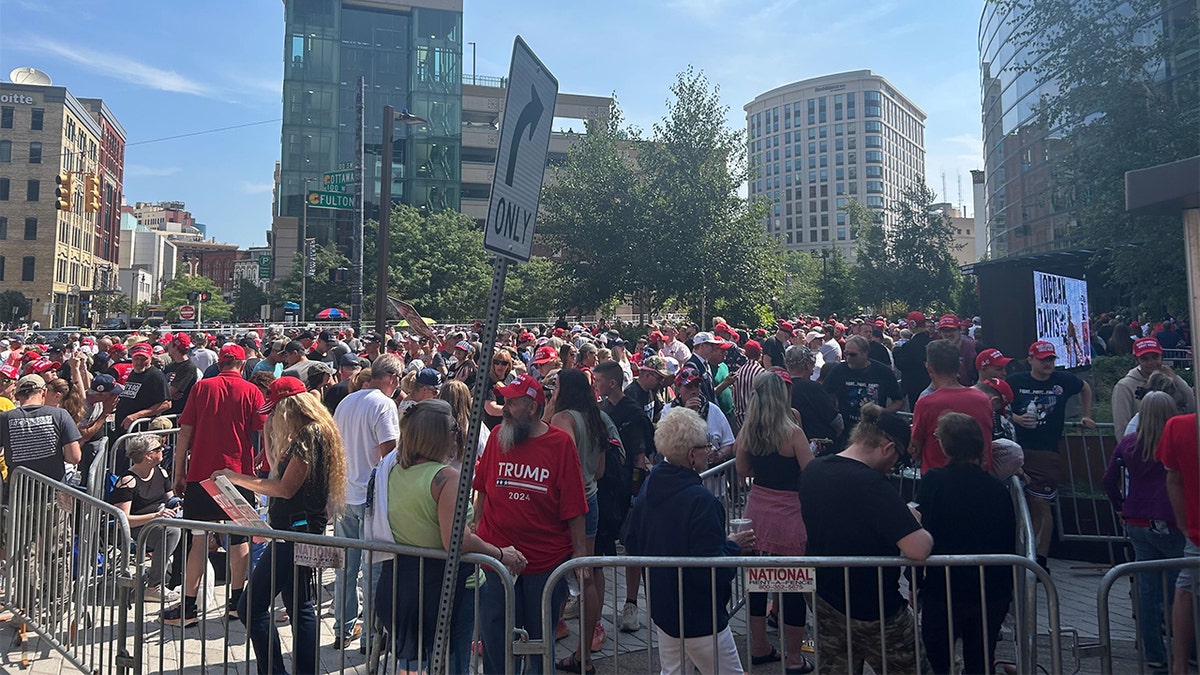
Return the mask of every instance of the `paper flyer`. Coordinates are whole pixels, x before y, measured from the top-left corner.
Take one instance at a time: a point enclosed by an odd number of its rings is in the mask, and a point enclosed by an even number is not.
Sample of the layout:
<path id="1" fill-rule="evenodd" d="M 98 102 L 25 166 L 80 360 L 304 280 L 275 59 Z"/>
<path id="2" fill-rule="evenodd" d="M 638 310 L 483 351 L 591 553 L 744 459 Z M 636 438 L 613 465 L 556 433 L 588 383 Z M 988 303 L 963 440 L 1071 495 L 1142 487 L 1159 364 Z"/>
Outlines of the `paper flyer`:
<path id="1" fill-rule="evenodd" d="M 262 530 L 271 530 L 271 528 L 237 490 L 233 484 L 225 476 L 219 476 L 216 480 L 208 479 L 201 481 L 202 486 L 215 502 L 229 516 L 229 520 L 239 525 Z M 265 539 L 255 536 L 256 543 Z"/>

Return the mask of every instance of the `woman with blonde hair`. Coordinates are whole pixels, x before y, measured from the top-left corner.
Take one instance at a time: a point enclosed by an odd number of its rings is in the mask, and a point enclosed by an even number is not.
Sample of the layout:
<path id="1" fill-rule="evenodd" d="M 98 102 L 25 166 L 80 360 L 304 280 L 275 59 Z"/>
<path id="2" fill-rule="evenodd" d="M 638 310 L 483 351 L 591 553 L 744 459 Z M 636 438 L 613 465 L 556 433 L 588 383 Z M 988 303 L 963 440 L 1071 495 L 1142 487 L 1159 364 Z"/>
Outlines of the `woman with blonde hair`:
<path id="1" fill-rule="evenodd" d="M 809 442 L 790 404 L 788 385 L 782 373 L 771 370 L 755 376 L 744 422 L 735 442 L 736 465 L 740 479 L 754 478 L 743 516 L 753 521 L 758 550 L 765 555 L 788 556 L 804 556 L 806 548 L 806 536 L 798 493 L 801 472 L 814 459 Z M 785 593 L 782 606 L 783 633 L 788 659 L 788 673 L 810 673 L 814 666 L 803 654 L 807 608 L 803 595 L 799 593 Z M 751 664 L 758 665 L 775 662 L 781 658 L 776 649 L 767 642 L 766 593 L 751 593 L 750 602 Z"/>
<path id="2" fill-rule="evenodd" d="M 374 481 L 374 503 L 386 505 L 385 514 L 374 513 L 369 517 L 373 538 L 384 534 L 375 527 L 384 517 L 392 540 L 401 545 L 446 549 L 449 545 L 460 475 L 459 470 L 448 462 L 461 451 L 463 429 L 449 402 L 431 398 L 414 404 L 402 414 L 397 448 L 379 463 Z M 440 593 L 445 561 L 399 554 L 383 562 L 376 597 L 376 614 L 395 638 L 395 653 L 401 669 L 416 672 L 419 664 L 429 664 L 439 605 L 429 600 Z M 474 620 L 474 591 L 484 580 L 469 564 L 459 568 L 459 583 L 451 625 L 449 673 L 470 671 L 470 643 Z M 462 550 L 493 556 L 517 576 L 525 567 L 525 557 L 513 546 L 502 548 L 486 543 L 469 529 L 464 535 Z"/>
<path id="3" fill-rule="evenodd" d="M 64 408 L 78 427 L 84 416 L 84 403 L 82 392 L 72 385 L 68 380 L 56 377 L 48 381 L 46 387 L 46 406 Z"/>
<path id="4" fill-rule="evenodd" d="M 224 476 L 235 485 L 269 497 L 268 520 L 272 529 L 317 534 L 324 533 L 330 517 L 339 515 L 345 506 L 346 462 L 340 434 L 332 416 L 316 396 L 296 394 L 305 392 L 302 383 L 294 377 L 282 377 L 272 383 L 266 406 L 271 410 L 266 435 L 266 450 L 272 469 L 269 478 L 252 477 L 225 469 L 213 473 L 213 478 Z M 270 615 L 273 598 L 280 593 L 293 627 L 293 669 L 300 673 L 317 673 L 319 645 L 317 617 L 314 603 L 312 568 L 294 564 L 294 544 L 286 540 L 271 543 L 254 569 L 248 586 L 239 603 L 238 615 L 245 624 L 256 656 L 259 673 L 285 672 L 278 634 Z"/>
<path id="5" fill-rule="evenodd" d="M 1175 519 L 1166 488 L 1166 468 L 1155 457 L 1155 451 L 1168 419 L 1179 414 L 1178 404 L 1171 394 L 1164 391 L 1151 391 L 1142 398 L 1139 411 L 1140 420 L 1136 432 L 1128 434 L 1117 444 L 1103 477 L 1103 484 L 1114 509 L 1123 519 L 1137 561 L 1155 560 L 1184 557 L 1185 537 Z M 1150 668 L 1166 667 L 1167 655 L 1159 623 L 1164 616 L 1163 603 L 1171 600 L 1179 569 L 1138 573 L 1138 608 L 1136 613 L 1146 662 Z"/>

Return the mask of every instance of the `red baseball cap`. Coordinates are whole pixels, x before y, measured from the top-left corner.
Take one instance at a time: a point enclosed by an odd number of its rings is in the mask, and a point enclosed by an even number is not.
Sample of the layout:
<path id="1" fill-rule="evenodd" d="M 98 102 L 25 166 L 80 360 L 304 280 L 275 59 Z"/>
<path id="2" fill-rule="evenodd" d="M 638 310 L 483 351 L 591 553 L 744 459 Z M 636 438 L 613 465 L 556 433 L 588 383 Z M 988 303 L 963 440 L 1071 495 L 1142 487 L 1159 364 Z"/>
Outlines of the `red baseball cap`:
<path id="1" fill-rule="evenodd" d="M 648 337 L 650 342 L 659 342 L 663 341 L 663 335 L 661 331 L 655 330 L 650 333 Z"/>
<path id="2" fill-rule="evenodd" d="M 528 374 L 522 373 L 515 378 L 510 384 L 502 387 L 496 387 L 495 391 L 506 399 L 513 399 L 523 397 L 530 397 L 539 405 L 545 405 L 545 394 L 540 383 Z"/>
<path id="3" fill-rule="evenodd" d="M 268 388 L 268 393 L 265 404 L 257 411 L 261 414 L 268 414 L 272 412 L 276 406 L 281 400 L 290 396 L 307 392 L 307 388 L 299 379 L 291 376 L 283 376 L 271 382 Z"/>
<path id="4" fill-rule="evenodd" d="M 714 326 L 712 333 L 717 334 L 731 335 L 731 330 L 729 325 L 725 323 L 720 323 Z"/>
<path id="5" fill-rule="evenodd" d="M 998 378 L 990 378 L 984 381 L 989 386 L 1000 396 L 1005 405 L 1010 405 L 1014 399 L 1014 395 L 1010 385 L 1005 380 Z"/>
<path id="6" fill-rule="evenodd" d="M 1041 359 L 1053 356 L 1057 356 L 1054 345 L 1048 341 L 1040 340 L 1031 344 L 1028 351 L 1030 357 Z"/>
<path id="7" fill-rule="evenodd" d="M 793 381 L 792 377 L 786 368 L 779 366 L 774 366 L 768 371 L 779 376 L 786 384 L 791 385 Z"/>
<path id="8" fill-rule="evenodd" d="M 227 344 L 219 350 L 219 361 L 245 361 L 245 351 L 241 346 L 234 344 Z"/>
<path id="9" fill-rule="evenodd" d="M 190 336 L 183 332 L 178 332 L 173 337 L 167 338 L 177 349 L 186 350 L 190 349 L 192 345 L 192 341 Z"/>
<path id="10" fill-rule="evenodd" d="M 984 350 L 977 355 L 975 362 L 976 369 L 980 370 L 985 367 L 993 365 L 1001 367 L 1007 366 L 1013 359 L 1004 356 L 1000 350 L 992 348 Z"/>
<path id="11" fill-rule="evenodd" d="M 693 366 L 685 366 L 678 371 L 675 380 L 675 387 L 682 387 L 690 385 L 702 379 L 700 374 Z"/>
<path id="12" fill-rule="evenodd" d="M 940 317 L 937 326 L 938 330 L 947 328 L 951 329 L 955 329 L 959 328 L 959 322 L 958 318 L 951 314 L 947 314 Z"/>
<path id="13" fill-rule="evenodd" d="M 1138 338 L 1134 343 L 1133 350 L 1135 357 L 1140 357 L 1145 354 L 1150 353 L 1155 353 L 1162 354 L 1163 351 L 1159 342 L 1156 338 L 1150 337 Z"/>
<path id="14" fill-rule="evenodd" d="M 20 374 L 18 369 L 14 366 L 5 364 L 6 365 L 0 365 L 0 378 L 4 378 L 12 380 L 16 380 L 19 379 Z"/>
<path id="15" fill-rule="evenodd" d="M 147 342 L 139 342 L 130 348 L 130 355 L 133 356 L 139 355 L 152 356 L 153 352 L 151 345 Z"/>
<path id="16" fill-rule="evenodd" d="M 762 351 L 761 344 L 755 340 L 750 340 L 743 346 L 747 356 L 751 358 L 756 358 L 761 355 Z"/>
<path id="17" fill-rule="evenodd" d="M 535 365 L 540 365 L 559 357 L 554 348 L 548 345 L 543 345 L 536 350 L 534 358 L 531 363 Z"/>
<path id="18" fill-rule="evenodd" d="M 32 363 L 27 367 L 27 373 L 38 374 L 58 370 L 61 366 L 60 362 L 51 361 L 43 359 Z"/>
<path id="19" fill-rule="evenodd" d="M 786 331 L 790 333 L 794 330 L 794 326 L 792 322 L 788 321 L 779 321 L 779 330 Z"/>

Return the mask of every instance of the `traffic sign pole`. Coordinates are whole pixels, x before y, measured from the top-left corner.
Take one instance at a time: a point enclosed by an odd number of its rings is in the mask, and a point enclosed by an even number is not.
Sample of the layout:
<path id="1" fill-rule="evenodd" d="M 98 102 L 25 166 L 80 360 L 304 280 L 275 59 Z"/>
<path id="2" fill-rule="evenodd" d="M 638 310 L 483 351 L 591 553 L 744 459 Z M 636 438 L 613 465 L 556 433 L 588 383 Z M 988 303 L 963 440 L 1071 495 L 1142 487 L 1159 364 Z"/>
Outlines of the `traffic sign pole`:
<path id="1" fill-rule="evenodd" d="M 506 96 L 505 110 L 493 179 L 487 224 L 485 229 L 484 248 L 494 254 L 493 281 L 481 339 L 484 346 L 480 361 L 480 372 L 490 374 L 507 270 L 510 260 L 527 263 L 532 253 L 532 240 L 545 166 L 558 87 L 557 81 L 519 35 L 515 40 Z M 489 377 L 477 377 L 476 381 L 447 558 L 440 596 L 430 672 L 443 673 L 447 671 L 450 628 L 476 456 L 485 400 L 491 390 Z M 385 142 L 385 154 L 390 144 Z"/>

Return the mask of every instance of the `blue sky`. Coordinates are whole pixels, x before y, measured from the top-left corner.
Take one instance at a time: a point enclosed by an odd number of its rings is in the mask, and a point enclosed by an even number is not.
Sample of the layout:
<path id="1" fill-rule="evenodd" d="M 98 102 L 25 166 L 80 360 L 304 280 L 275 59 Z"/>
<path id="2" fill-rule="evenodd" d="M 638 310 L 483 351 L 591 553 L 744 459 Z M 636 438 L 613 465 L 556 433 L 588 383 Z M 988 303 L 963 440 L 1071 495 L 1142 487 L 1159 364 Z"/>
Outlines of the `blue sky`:
<path id="1" fill-rule="evenodd" d="M 971 213 L 970 169 L 981 167 L 978 53 L 976 39 L 981 2 L 957 0 L 842 2 L 831 0 L 620 0 L 599 4 L 518 0 L 465 0 L 464 39 L 475 42 L 478 75 L 506 75 L 513 37 L 519 32 L 560 80 L 560 91 L 602 95 L 616 93 L 628 122 L 647 129 L 664 114 L 669 88 L 677 74 L 693 64 L 720 87 L 730 124 L 744 129 L 742 106 L 764 91 L 799 79 L 867 67 L 888 79 L 926 112 L 927 182 L 940 195 L 945 171 L 948 201 L 958 202 L 958 178 Z M 128 132 L 125 191 L 127 201 L 183 200 L 212 238 L 244 246 L 263 244 L 270 224 L 272 172 L 280 151 L 283 9 L 280 0 L 218 0 L 206 4 L 141 0 L 101 3 L 72 0 L 0 0 L 0 77 L 17 66 L 37 66 L 79 96 L 104 98 Z M 144 141 L 239 125 L 243 128 L 156 142 Z M 471 72 L 471 47 L 466 47 L 464 72 Z"/>

